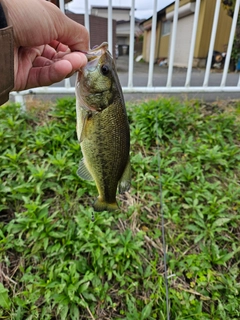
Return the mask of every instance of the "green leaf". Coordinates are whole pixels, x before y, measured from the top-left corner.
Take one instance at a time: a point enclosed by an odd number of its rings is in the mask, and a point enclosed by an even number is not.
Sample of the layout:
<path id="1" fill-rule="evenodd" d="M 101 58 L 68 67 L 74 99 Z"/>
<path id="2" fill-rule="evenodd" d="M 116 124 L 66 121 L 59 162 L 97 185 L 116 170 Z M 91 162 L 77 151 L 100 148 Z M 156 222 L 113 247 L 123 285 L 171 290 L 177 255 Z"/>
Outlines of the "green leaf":
<path id="1" fill-rule="evenodd" d="M 0 230 L 0 237 L 1 239 L 5 239 L 5 237 L 1 229 Z"/>
<path id="2" fill-rule="evenodd" d="M 141 318 L 141 320 L 148 319 L 151 313 L 153 302 L 152 300 L 150 303 L 146 305 L 142 311 L 141 316 L 140 320 Z"/>
<path id="3" fill-rule="evenodd" d="M 67 315 L 69 310 L 69 306 L 67 305 L 59 305 L 58 313 L 60 316 L 61 320 L 65 320 L 67 319 Z"/>
<path id="4" fill-rule="evenodd" d="M 46 250 L 48 246 L 49 240 L 48 236 L 47 238 L 46 236 L 43 240 L 44 248 L 44 250 Z"/>
<path id="5" fill-rule="evenodd" d="M 8 290 L 4 287 L 2 283 L 0 283 L 0 306 L 7 310 L 11 309 L 10 308 L 11 303 L 8 295 Z"/>
<path id="6" fill-rule="evenodd" d="M 216 262 L 216 263 L 221 265 L 222 264 L 223 264 L 229 260 L 234 256 L 236 252 L 231 252 L 227 254 L 222 256 L 214 262 Z"/>
<path id="7" fill-rule="evenodd" d="M 40 241 L 39 241 L 35 243 L 33 247 L 31 252 L 33 253 L 31 254 L 35 254 L 40 250 L 42 246 L 42 242 Z"/>
<path id="8" fill-rule="evenodd" d="M 49 236 L 53 237 L 54 238 L 63 238 L 67 235 L 66 234 L 62 232 L 58 232 L 53 231 L 49 232 Z"/>
<path id="9" fill-rule="evenodd" d="M 88 286 L 89 288 L 90 281 L 89 281 L 85 283 L 80 286 L 78 291 L 80 292 L 78 293 L 81 293 L 87 290 Z"/>
<path id="10" fill-rule="evenodd" d="M 195 244 L 201 240 L 204 236 L 203 232 L 202 234 L 199 235 L 195 237 L 194 242 Z"/>
<path id="11" fill-rule="evenodd" d="M 151 265 L 148 265 L 148 266 L 145 271 L 144 273 L 144 277 L 147 278 L 151 275 L 152 269 Z"/>
<path id="12" fill-rule="evenodd" d="M 193 224 L 189 224 L 191 225 L 187 225 L 186 228 L 187 229 L 193 231 L 194 232 L 202 230 L 197 226 Z"/>
<path id="13" fill-rule="evenodd" d="M 79 308 L 74 304 L 72 304 L 70 308 L 70 312 L 71 320 L 79 320 Z"/>
<path id="14" fill-rule="evenodd" d="M 83 292 L 82 294 L 85 299 L 89 301 L 97 301 L 97 300 L 94 295 L 90 293 L 90 294 L 86 292 Z"/>
<path id="15" fill-rule="evenodd" d="M 227 223 L 232 219 L 228 218 L 220 218 L 216 220 L 215 220 L 213 224 L 212 225 L 213 228 L 221 226 Z"/>

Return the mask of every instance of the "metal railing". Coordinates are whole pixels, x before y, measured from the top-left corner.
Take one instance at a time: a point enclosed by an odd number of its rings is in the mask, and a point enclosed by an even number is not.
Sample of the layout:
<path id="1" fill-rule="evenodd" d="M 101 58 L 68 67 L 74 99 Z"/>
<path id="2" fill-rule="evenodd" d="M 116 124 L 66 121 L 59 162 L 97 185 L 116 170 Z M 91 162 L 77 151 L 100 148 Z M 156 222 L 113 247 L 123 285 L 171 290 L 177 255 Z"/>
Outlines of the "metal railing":
<path id="1" fill-rule="evenodd" d="M 209 79 L 211 68 L 211 63 L 216 35 L 220 8 L 221 4 L 221 0 L 216 0 L 216 4 L 208 54 L 204 78 L 202 86 L 191 86 L 191 80 L 193 64 L 194 51 L 196 40 L 198 22 L 201 0 L 196 0 L 189 56 L 185 85 L 181 86 L 172 86 L 175 47 L 177 32 L 179 5 L 179 0 L 175 0 L 173 22 L 171 36 L 170 48 L 168 62 L 168 70 L 166 86 L 153 86 L 154 65 L 155 59 L 154 55 L 155 49 L 156 32 L 151 33 L 150 55 L 147 86 L 133 86 L 134 64 L 134 38 L 135 16 L 135 0 L 131 0 L 131 7 L 130 30 L 129 57 L 128 85 L 122 88 L 124 93 L 182 93 L 233 92 L 240 92 L 240 75 L 236 86 L 226 86 L 226 81 L 228 73 L 230 61 L 240 4 L 240 0 L 236 0 L 236 2 L 229 39 L 225 62 L 220 85 L 218 86 L 209 86 Z M 28 94 L 74 94 L 75 88 L 70 85 L 69 79 L 65 79 L 64 87 L 42 87 L 11 93 L 15 98 L 15 102 L 18 102 L 24 105 L 24 96 Z M 109 50 L 111 53 L 113 49 L 112 32 L 112 0 L 109 0 L 108 9 L 108 38 Z M 158 0 L 154 0 L 152 22 L 152 30 L 156 30 L 157 20 L 157 8 Z M 85 26 L 89 31 L 89 23 L 88 0 L 85 0 Z M 64 12 L 64 0 L 60 0 L 60 8 Z"/>

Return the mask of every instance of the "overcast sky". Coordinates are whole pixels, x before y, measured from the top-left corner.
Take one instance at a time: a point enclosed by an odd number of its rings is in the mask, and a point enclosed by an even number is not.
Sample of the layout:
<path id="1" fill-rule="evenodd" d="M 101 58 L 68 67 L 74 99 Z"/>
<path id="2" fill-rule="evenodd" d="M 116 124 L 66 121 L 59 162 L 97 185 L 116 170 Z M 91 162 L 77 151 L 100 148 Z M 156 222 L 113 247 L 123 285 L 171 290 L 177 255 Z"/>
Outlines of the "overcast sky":
<path id="1" fill-rule="evenodd" d="M 135 13 L 135 17 L 141 19 L 146 19 L 153 15 L 153 8 L 154 0 L 135 0 L 135 6 L 136 10 Z M 75 12 L 76 13 L 84 13 L 85 7 L 85 1 L 83 0 L 74 0 L 66 6 L 71 11 Z M 130 7 L 131 5 L 131 0 L 112 0 L 112 5 L 115 6 L 121 6 Z M 88 0 L 89 4 L 89 10 L 91 5 L 95 5 L 108 6 L 109 1 L 107 0 Z M 158 0 L 157 3 L 157 11 L 158 11 L 163 8 L 169 4 L 173 2 L 173 0 Z"/>

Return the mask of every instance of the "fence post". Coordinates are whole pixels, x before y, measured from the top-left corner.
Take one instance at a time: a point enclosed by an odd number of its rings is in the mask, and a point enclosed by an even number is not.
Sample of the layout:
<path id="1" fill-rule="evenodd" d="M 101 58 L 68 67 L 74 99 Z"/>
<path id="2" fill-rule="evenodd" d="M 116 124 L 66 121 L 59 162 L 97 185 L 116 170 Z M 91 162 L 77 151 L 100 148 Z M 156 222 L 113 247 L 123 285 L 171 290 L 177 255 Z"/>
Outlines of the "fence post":
<path id="1" fill-rule="evenodd" d="M 173 64 L 174 63 L 175 47 L 176 38 L 178 19 L 178 14 L 179 4 L 179 0 L 176 0 L 175 2 L 174 13 L 173 24 L 171 36 L 170 53 L 168 68 L 168 75 L 167 82 L 166 86 L 169 87 L 173 86 L 172 85 Z"/>
<path id="2" fill-rule="evenodd" d="M 113 54 L 113 47 L 112 30 L 112 24 L 113 26 L 112 21 L 112 0 L 109 0 L 108 13 L 108 49 L 111 54 Z"/>
<path id="3" fill-rule="evenodd" d="M 130 29 L 130 39 L 129 58 L 129 63 L 128 82 L 128 87 L 133 87 L 133 74 L 134 56 L 134 44 L 135 26 L 135 0 L 132 0 L 131 12 Z"/>
<path id="4" fill-rule="evenodd" d="M 147 86 L 150 87 L 152 87 L 153 69 L 154 65 L 155 49 L 156 30 L 157 20 L 157 0 L 154 0 L 154 4 L 152 22 L 152 28 L 151 37 L 150 52 L 149 67 L 148 82 Z"/>
<path id="5" fill-rule="evenodd" d="M 188 66 L 186 79 L 185 86 L 190 86 L 191 77 L 193 61 L 195 45 L 196 41 L 196 37 L 197 31 L 198 22 L 200 7 L 201 0 L 196 0 L 196 4 L 195 9 L 193 27 L 192 33 L 191 44 L 190 48 L 189 57 Z"/>
<path id="6" fill-rule="evenodd" d="M 217 28 L 219 15 L 220 10 L 221 0 L 217 0 L 215 10 L 211 36 L 209 49 L 207 63 L 206 68 L 205 75 L 203 83 L 203 86 L 208 86 L 208 84 L 210 72 L 212 60 L 212 58 L 214 47 L 216 35 Z"/>
<path id="7" fill-rule="evenodd" d="M 235 8 L 232 23 L 229 40 L 226 56 L 223 73 L 222 80 L 220 85 L 223 86 L 225 86 L 226 82 L 227 74 L 229 66 L 231 55 L 232 49 L 235 33 L 238 17 L 240 2 L 240 0 L 236 0 Z"/>
<path id="8" fill-rule="evenodd" d="M 17 103 L 21 105 L 21 108 L 19 109 L 23 112 L 26 112 L 26 107 L 25 102 L 24 95 L 20 94 L 17 92 L 17 94 L 15 96 L 15 103 Z"/>

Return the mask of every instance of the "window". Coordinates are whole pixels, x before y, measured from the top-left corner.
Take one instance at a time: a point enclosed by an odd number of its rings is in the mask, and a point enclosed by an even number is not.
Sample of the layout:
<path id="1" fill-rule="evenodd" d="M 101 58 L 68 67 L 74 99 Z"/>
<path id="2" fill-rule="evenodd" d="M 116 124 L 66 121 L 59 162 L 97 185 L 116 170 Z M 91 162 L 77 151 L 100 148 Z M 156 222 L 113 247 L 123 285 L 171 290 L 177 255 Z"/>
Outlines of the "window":
<path id="1" fill-rule="evenodd" d="M 169 21 L 163 21 L 162 24 L 162 36 L 168 35 L 170 34 L 171 26 L 171 21 L 167 20 Z"/>

